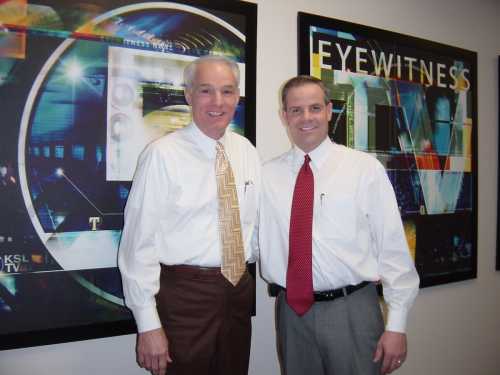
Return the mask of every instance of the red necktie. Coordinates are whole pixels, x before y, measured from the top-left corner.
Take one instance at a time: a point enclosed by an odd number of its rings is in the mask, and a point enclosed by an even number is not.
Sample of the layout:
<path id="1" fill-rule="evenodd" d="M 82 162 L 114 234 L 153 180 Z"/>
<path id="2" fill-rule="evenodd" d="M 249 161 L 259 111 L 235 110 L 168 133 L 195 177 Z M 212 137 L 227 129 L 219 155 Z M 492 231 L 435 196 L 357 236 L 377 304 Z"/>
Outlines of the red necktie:
<path id="1" fill-rule="evenodd" d="M 309 155 L 305 155 L 305 159 L 297 177 L 293 195 L 290 224 L 289 239 L 289 254 L 287 274 L 286 295 L 289 306 L 300 316 L 306 313 L 313 303 L 312 260 L 312 233 L 313 213 L 314 191 L 314 177 L 311 169 L 309 165 L 310 159 Z"/>

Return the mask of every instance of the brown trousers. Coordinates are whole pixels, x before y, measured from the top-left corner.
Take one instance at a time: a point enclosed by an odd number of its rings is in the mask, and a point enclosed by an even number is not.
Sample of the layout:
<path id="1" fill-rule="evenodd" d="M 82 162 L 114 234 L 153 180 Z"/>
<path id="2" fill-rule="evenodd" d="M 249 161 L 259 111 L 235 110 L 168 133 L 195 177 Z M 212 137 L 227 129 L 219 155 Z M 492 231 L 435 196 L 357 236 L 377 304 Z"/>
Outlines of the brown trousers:
<path id="1" fill-rule="evenodd" d="M 255 279 L 246 271 L 237 285 L 233 286 L 223 277 L 218 268 L 204 268 L 181 265 L 183 266 L 162 266 L 160 281 L 160 290 L 157 296 L 157 308 L 168 339 L 170 352 L 173 362 L 168 365 L 167 375 L 248 375 L 251 334 L 251 316 L 255 287 Z"/>

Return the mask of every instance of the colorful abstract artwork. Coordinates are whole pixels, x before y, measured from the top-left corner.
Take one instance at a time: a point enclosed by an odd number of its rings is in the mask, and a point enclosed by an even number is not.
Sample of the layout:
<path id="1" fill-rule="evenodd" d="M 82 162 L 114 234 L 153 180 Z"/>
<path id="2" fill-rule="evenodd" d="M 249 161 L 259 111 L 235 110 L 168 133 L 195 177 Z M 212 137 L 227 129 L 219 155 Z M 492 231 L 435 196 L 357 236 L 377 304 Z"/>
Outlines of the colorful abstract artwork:
<path id="1" fill-rule="evenodd" d="M 39 1 L 17 0 L 0 0 L 0 305 L 0 349 L 130 333 L 135 328 L 129 311 L 124 307 L 120 276 L 116 266 L 118 246 L 123 222 L 123 209 L 129 193 L 138 155 L 149 142 L 188 124 L 191 119 L 190 109 L 184 98 L 182 72 L 186 64 L 200 56 L 208 54 L 226 55 L 237 62 L 242 72 L 240 101 L 231 128 L 255 142 L 255 73 L 256 5 L 246 3 L 221 6 L 208 1 L 140 2 L 116 0 L 91 0 L 77 3 L 60 0 Z"/>
<path id="2" fill-rule="evenodd" d="M 314 76 L 322 80 L 330 91 L 333 113 L 329 135 L 335 142 L 372 154 L 384 165 L 395 190 L 409 245 L 421 278 L 422 287 L 476 277 L 477 170 L 476 143 L 477 119 L 477 57 L 475 53 L 403 35 L 332 19 L 299 13 L 299 73 Z"/>

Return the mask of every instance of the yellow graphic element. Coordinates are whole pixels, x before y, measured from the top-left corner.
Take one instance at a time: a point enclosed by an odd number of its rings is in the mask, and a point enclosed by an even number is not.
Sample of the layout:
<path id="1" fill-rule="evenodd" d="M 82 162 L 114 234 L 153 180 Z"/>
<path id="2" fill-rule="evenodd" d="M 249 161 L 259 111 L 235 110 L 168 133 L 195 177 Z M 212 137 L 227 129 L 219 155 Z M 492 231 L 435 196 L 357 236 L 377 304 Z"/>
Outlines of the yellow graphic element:
<path id="1" fill-rule="evenodd" d="M 170 105 L 151 112 L 144 116 L 144 124 L 149 127 L 161 129 L 166 134 L 187 126 L 191 121 L 191 114 L 190 107 L 186 105 Z"/>
<path id="2" fill-rule="evenodd" d="M 27 0 L 9 0 L 5 1 L 0 1 L 0 23 L 3 24 L 17 25 L 22 26 L 26 26 L 27 12 L 28 7 Z"/>
<path id="3" fill-rule="evenodd" d="M 406 220 L 403 222 L 405 234 L 410 252 L 411 256 L 415 262 L 416 250 L 416 230 L 415 223 L 412 221 L 406 221 Z"/>
<path id="4" fill-rule="evenodd" d="M 39 254 L 32 254 L 31 257 L 31 261 L 36 264 L 42 264 L 43 262 L 43 255 Z"/>
<path id="5" fill-rule="evenodd" d="M 313 53 L 312 55 L 311 53 L 311 75 L 319 79 L 321 79 L 321 70 L 319 60 L 319 54 L 317 54 Z"/>
<path id="6" fill-rule="evenodd" d="M 9 25 L 26 26 L 27 8 L 27 0 L 9 0 L 8 1 L 0 2 L 0 58 L 7 58 L 24 59 L 25 57 L 26 38 L 23 32 L 10 31 L 6 28 Z"/>

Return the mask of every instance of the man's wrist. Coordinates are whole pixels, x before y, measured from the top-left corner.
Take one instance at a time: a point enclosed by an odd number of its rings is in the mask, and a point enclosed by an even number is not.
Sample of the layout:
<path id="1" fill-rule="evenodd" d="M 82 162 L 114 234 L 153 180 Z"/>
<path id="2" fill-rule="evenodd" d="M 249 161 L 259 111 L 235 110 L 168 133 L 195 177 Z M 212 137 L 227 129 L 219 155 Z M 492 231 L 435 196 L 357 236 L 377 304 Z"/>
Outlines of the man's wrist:
<path id="1" fill-rule="evenodd" d="M 156 306 L 146 307 L 147 308 L 136 309 L 132 310 L 137 327 L 137 331 L 140 333 L 157 329 L 162 327 L 162 325 L 157 312 Z"/>

